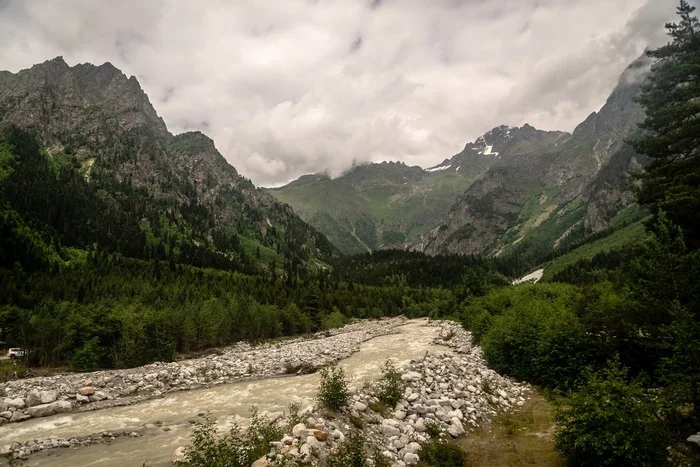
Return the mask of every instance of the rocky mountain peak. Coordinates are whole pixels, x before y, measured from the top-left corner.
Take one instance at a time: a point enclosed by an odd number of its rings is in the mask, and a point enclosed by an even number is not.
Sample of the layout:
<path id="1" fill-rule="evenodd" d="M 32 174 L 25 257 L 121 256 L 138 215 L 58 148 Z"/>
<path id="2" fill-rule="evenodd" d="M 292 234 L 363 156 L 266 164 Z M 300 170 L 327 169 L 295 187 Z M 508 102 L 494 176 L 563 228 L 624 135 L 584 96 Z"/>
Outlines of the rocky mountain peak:
<path id="1" fill-rule="evenodd" d="M 467 146 L 464 151 L 448 161 L 451 166 L 470 161 L 490 160 L 484 173 L 455 203 L 443 225 L 421 238 L 407 244 L 408 248 L 420 250 L 430 254 L 443 253 L 475 254 L 480 253 L 499 255 L 505 252 L 534 250 L 546 245 L 556 248 L 574 232 L 583 237 L 593 229 L 600 229 L 622 207 L 631 202 L 626 174 L 629 168 L 639 167 L 639 163 L 624 142 L 636 129 L 644 114 L 635 98 L 652 65 L 645 55 L 634 62 L 621 74 L 617 85 L 601 109 L 591 114 L 572 133 L 539 131 L 527 124 L 520 128 L 497 127 Z M 497 156 L 484 159 L 485 154 Z"/>
<path id="2" fill-rule="evenodd" d="M 129 78 L 109 62 L 101 65 L 81 64 L 70 67 L 61 56 L 18 72 L 3 74 L 2 85 L 0 89 L 0 104 L 3 125 L 14 124 L 35 129 L 47 146 L 64 147 L 68 145 L 75 150 L 93 150 L 103 138 L 118 131 L 143 130 L 153 134 L 164 143 L 170 136 L 165 123 L 158 115 L 135 77 Z"/>
<path id="3" fill-rule="evenodd" d="M 163 221 L 164 216 L 187 232 L 197 232 L 199 244 L 213 242 L 216 231 L 220 253 L 241 253 L 236 235 L 246 236 L 248 244 L 270 248 L 269 254 L 282 262 L 282 256 L 302 258 L 334 252 L 327 241 L 295 215 L 288 206 L 279 203 L 239 174 L 221 155 L 210 138 L 200 132 L 189 132 L 173 136 L 157 113 L 135 76 L 128 77 L 111 63 L 67 65 L 61 56 L 16 73 L 0 72 L 0 131 L 9 126 L 16 126 L 34 133 L 48 156 L 69 168 L 79 170 L 90 185 L 111 201 L 138 196 L 142 207 L 153 203 L 153 210 L 167 209 L 150 217 L 150 225 L 155 226 Z"/>

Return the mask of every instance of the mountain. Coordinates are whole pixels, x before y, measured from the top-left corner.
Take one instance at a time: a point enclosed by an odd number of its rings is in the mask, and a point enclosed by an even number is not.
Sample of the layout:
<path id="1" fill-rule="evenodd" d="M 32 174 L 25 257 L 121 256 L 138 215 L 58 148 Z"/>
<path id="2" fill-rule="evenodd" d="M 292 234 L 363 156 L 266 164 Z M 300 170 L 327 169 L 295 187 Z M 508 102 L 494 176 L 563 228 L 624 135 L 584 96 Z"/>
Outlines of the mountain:
<path id="1" fill-rule="evenodd" d="M 313 267 L 335 255 L 336 251 L 321 234 L 298 218 L 289 206 L 280 202 L 239 174 L 217 150 L 212 140 L 198 131 L 172 135 L 153 107 L 135 77 L 128 77 L 108 62 L 100 66 L 82 64 L 71 67 L 60 57 L 16 73 L 0 72 L 0 132 L 15 150 L 4 162 L 11 173 L 5 180 L 1 199 L 33 228 L 47 232 L 68 245 L 83 248 L 93 245 L 133 256 L 166 259 L 204 266 L 219 266 L 256 272 L 284 267 L 289 271 Z M 22 130 L 36 140 L 43 157 L 32 157 L 32 144 Z M 46 172 L 49 168 L 55 172 L 54 181 Z M 53 196 L 54 206 L 47 202 Z"/>
<path id="2" fill-rule="evenodd" d="M 545 253 L 600 229 L 624 207 L 632 203 L 628 171 L 640 168 L 643 162 L 624 141 L 636 131 L 644 111 L 633 101 L 649 68 L 650 60 L 644 56 L 631 64 L 622 74 L 616 87 L 600 111 L 593 113 L 569 135 L 563 136 L 554 144 L 537 153 L 518 153 L 511 157 L 503 158 L 459 197 L 442 224 L 425 235 L 406 244 L 407 248 L 431 254 L 443 253 L 500 255 L 510 253 L 533 255 Z"/>
<path id="3" fill-rule="evenodd" d="M 441 224 L 459 195 L 492 167 L 507 159 L 536 155 L 550 146 L 561 144 L 569 136 L 565 133 L 539 131 L 526 124 L 521 129 L 502 126 L 494 129 L 472 143 L 467 144 L 461 152 L 433 167 L 426 169 L 394 162 L 385 162 L 355 166 L 338 178 L 332 179 L 325 174 L 305 175 L 285 186 L 268 190 L 272 195 L 291 205 L 301 217 L 327 236 L 332 243 L 345 253 L 360 253 L 383 248 L 398 247 L 428 232 Z"/>
<path id="4" fill-rule="evenodd" d="M 617 85 L 599 112 L 593 112 L 572 133 L 538 130 L 527 124 L 519 128 L 499 126 L 466 145 L 461 152 L 431 168 L 409 167 L 401 163 L 377 163 L 354 167 L 334 180 L 324 174 L 306 175 L 285 186 L 269 190 L 271 194 L 292 206 L 301 217 L 327 236 L 334 245 L 345 253 L 358 253 L 387 248 L 402 248 L 431 254 L 454 254 L 519 255 L 532 258 L 545 255 L 564 245 L 582 241 L 588 234 L 601 230 L 624 208 L 633 203 L 629 172 L 643 168 L 645 161 L 624 142 L 635 132 L 644 112 L 634 99 L 650 67 L 650 60 L 643 55 L 622 73 Z M 617 220 L 627 222 L 642 214 L 637 209 L 630 209 Z"/>

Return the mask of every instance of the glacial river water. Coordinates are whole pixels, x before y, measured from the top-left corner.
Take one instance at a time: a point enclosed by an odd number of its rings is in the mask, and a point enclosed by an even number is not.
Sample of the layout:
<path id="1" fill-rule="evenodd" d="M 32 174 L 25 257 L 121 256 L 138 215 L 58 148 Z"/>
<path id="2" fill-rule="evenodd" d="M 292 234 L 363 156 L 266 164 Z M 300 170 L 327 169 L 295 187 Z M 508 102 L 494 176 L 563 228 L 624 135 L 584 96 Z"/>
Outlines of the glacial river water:
<path id="1" fill-rule="evenodd" d="M 299 402 L 303 408 L 312 405 L 319 382 L 319 374 L 289 377 L 279 377 L 221 385 L 210 388 L 168 394 L 164 398 L 151 400 L 130 406 L 109 408 L 96 411 L 53 416 L 0 427 L 0 444 L 34 439 L 63 438 L 88 435 L 105 431 L 143 430 L 144 436 L 119 438 L 108 444 L 98 444 L 86 447 L 57 449 L 38 453 L 29 458 L 27 465 L 60 467 L 95 466 L 158 466 L 171 465 L 171 458 L 176 448 L 190 442 L 191 420 L 199 420 L 198 414 L 209 411 L 223 427 L 249 416 L 251 407 L 256 405 L 260 411 L 279 412 L 287 409 L 290 402 Z M 427 326 L 425 320 L 416 320 L 398 328 L 396 334 L 377 337 L 362 344 L 359 352 L 340 362 L 353 386 L 361 386 L 364 382 L 379 378 L 381 365 L 390 357 L 400 365 L 427 352 L 448 351 L 448 348 L 431 343 L 439 333 L 439 328 Z"/>

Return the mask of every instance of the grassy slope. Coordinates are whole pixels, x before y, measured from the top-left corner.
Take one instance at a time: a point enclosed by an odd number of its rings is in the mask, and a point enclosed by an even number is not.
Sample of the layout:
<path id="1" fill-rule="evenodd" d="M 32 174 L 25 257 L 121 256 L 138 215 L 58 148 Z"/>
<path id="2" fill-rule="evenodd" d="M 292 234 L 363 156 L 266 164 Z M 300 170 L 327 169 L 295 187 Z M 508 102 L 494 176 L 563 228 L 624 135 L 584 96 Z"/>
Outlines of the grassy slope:
<path id="1" fill-rule="evenodd" d="M 501 414 L 489 425 L 478 428 L 464 437 L 453 441 L 466 451 L 468 458 L 468 466 L 478 466 L 502 467 L 533 465 L 544 467 L 564 467 L 568 465 L 555 451 L 553 437 L 554 432 L 553 407 L 542 395 L 534 392 L 525 405 L 511 414 Z"/>
<path id="2" fill-rule="evenodd" d="M 382 244 L 395 243 L 421 235 L 439 225 L 457 198 L 475 179 L 449 170 L 431 173 L 419 180 L 407 180 L 404 185 L 382 180 L 380 174 L 376 180 L 367 180 L 360 186 L 350 184 L 342 177 L 332 180 L 323 177 L 298 180 L 286 186 L 268 190 L 272 195 L 291 205 L 301 217 L 327 236 L 334 245 L 345 253 L 362 253 L 376 248 Z"/>
<path id="3" fill-rule="evenodd" d="M 551 261 L 540 266 L 544 269 L 543 281 L 551 280 L 554 275 L 580 260 L 593 258 L 596 254 L 603 252 L 611 251 L 644 239 L 646 235 L 646 231 L 644 225 L 644 220 L 640 220 L 612 233 L 608 236 L 583 245 Z"/>

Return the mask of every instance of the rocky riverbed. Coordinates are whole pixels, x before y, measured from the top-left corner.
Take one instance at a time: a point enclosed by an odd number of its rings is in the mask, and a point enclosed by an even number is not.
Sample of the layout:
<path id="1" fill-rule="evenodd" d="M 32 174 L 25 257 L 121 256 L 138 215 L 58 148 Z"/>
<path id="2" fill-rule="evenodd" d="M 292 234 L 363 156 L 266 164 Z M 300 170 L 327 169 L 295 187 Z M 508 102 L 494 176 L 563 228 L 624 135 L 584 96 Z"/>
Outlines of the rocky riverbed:
<path id="1" fill-rule="evenodd" d="M 356 390 L 347 412 L 327 417 L 317 410 L 303 414 L 305 421 L 294 426 L 291 432 L 275 443 L 275 448 L 266 456 L 257 461 L 252 466 L 286 465 L 290 457 L 303 457 L 317 464 L 344 441 L 352 431 L 361 427 L 364 437 L 397 467 L 417 464 L 420 459 L 421 445 L 441 433 L 447 436 L 457 437 L 487 421 L 498 413 L 524 404 L 529 387 L 502 376 L 487 367 L 480 348 L 472 345 L 469 333 L 454 323 L 443 322 L 435 324 L 442 327 L 440 343 L 454 348 L 456 352 L 428 354 L 421 358 L 411 360 L 401 371 L 401 380 L 405 383 L 403 397 L 396 405 L 383 412 L 376 412 L 373 408 L 379 409 L 378 384 Z M 181 460 L 185 450 L 181 448 L 175 453 L 174 461 Z"/>
<path id="2" fill-rule="evenodd" d="M 309 372 L 348 357 L 359 349 L 360 344 L 375 337 L 393 332 L 396 327 L 406 323 L 405 317 L 374 321 L 364 321 L 317 335 L 255 346 L 243 343 L 219 350 L 217 354 L 195 359 L 166 363 L 156 363 L 133 369 L 90 372 L 21 379 L 0 384 L 0 425 L 74 411 L 93 410 L 112 406 L 133 404 L 143 400 L 160 397 L 170 392 L 194 389 L 248 379 Z M 63 446 L 71 440 L 60 440 L 53 443 L 42 443 L 51 446 L 55 444 Z M 15 450 L 5 446 L 1 446 L 0 451 Z M 87 440 L 75 439 L 73 442 L 82 444 Z M 22 453 L 26 454 L 29 449 L 25 447 Z"/>
<path id="3" fill-rule="evenodd" d="M 34 407 L 46 407 L 57 402 L 68 402 L 71 413 L 16 424 L 7 422 L 0 429 L 0 452 L 22 459 L 44 450 L 30 458 L 39 465 L 74 465 L 99 460 L 96 465 L 123 465 L 123 452 L 131 451 L 136 464 L 166 465 L 176 447 L 185 443 L 194 415 L 215 406 L 220 421 L 233 409 L 237 417 L 244 414 L 251 404 L 276 411 L 284 408 L 292 401 L 304 401 L 305 423 L 279 442 L 275 452 L 260 461 L 260 465 L 278 462 L 280 454 L 309 455 L 316 460 L 335 449 L 359 419 L 368 439 L 397 465 L 410 464 L 420 457 L 420 446 L 436 428 L 455 436 L 480 424 L 498 412 L 522 404 L 527 387 L 502 377 L 486 367 L 479 348 L 472 346 L 469 334 L 453 323 L 398 318 L 389 320 L 361 322 L 312 339 L 297 339 L 255 347 L 243 344 L 218 351 L 216 355 L 168 364 L 155 364 L 135 369 L 29 379 L 2 385 L 9 394 L 0 403 L 16 403 L 6 412 L 30 415 Z M 303 372 L 339 361 L 348 368 L 355 389 L 350 410 L 339 418 L 327 418 L 312 409 L 311 400 L 318 384 L 318 375 L 307 375 L 290 378 L 279 377 L 293 372 Z M 370 381 L 379 376 L 378 368 L 390 356 L 400 364 L 405 390 L 401 402 L 386 413 L 375 412 L 376 400 Z M 95 413 L 91 411 L 105 405 L 121 405 Z M 103 400 L 94 397 L 99 391 L 109 396 Z M 441 352 L 440 345 L 452 347 L 453 351 Z M 78 395 L 86 397 L 88 402 L 78 402 Z"/>

